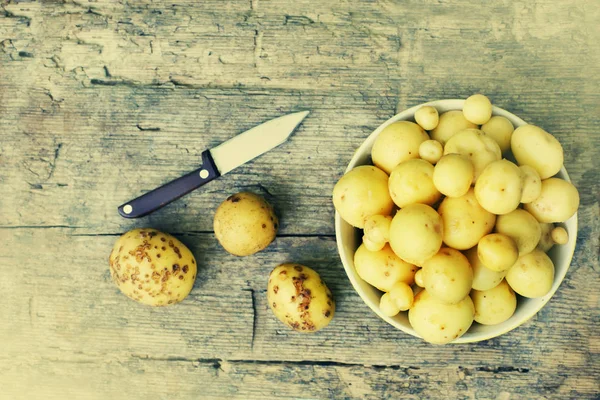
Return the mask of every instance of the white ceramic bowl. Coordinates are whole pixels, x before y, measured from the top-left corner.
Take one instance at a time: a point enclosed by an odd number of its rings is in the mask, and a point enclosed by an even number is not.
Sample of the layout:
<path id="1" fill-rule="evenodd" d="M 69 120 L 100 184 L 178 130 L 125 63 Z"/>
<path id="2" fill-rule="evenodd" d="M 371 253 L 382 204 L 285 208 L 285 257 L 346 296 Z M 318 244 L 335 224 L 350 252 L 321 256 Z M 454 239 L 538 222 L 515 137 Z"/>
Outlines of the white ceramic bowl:
<path id="1" fill-rule="evenodd" d="M 531 299 L 519 297 L 516 311 L 512 317 L 503 323 L 492 326 L 487 326 L 474 323 L 467 332 L 452 343 L 467 343 L 481 341 L 493 338 L 508 332 L 526 322 L 532 317 L 546 304 L 556 291 L 563 280 L 570 265 L 575 248 L 577 232 L 577 213 L 563 224 L 569 235 L 569 242 L 564 245 L 555 245 L 548 253 L 555 266 L 555 276 L 552 288 L 548 294 L 540 298 Z M 393 326 L 413 336 L 419 337 L 410 324 L 408 320 L 407 312 L 402 312 L 394 317 L 388 317 L 379 310 L 379 300 L 382 293 L 360 278 L 356 272 L 353 261 L 355 251 L 362 241 L 359 230 L 342 220 L 340 216 L 336 211 L 335 222 L 337 245 L 340 256 L 346 272 L 353 286 L 366 304 L 380 317 Z M 435 107 L 440 113 L 451 110 L 462 110 L 464 100 L 452 99 L 435 101 L 418 105 L 402 112 L 391 118 L 376 129 L 363 143 L 354 154 L 345 172 L 347 172 L 359 165 L 371 164 L 371 151 L 374 141 L 382 130 L 391 123 L 404 120 L 414 121 L 414 113 L 421 107 L 426 105 Z M 493 115 L 503 116 L 510 120 L 515 128 L 527 123 L 510 112 L 494 106 Z M 570 181 L 567 171 L 563 167 L 556 177 Z"/>

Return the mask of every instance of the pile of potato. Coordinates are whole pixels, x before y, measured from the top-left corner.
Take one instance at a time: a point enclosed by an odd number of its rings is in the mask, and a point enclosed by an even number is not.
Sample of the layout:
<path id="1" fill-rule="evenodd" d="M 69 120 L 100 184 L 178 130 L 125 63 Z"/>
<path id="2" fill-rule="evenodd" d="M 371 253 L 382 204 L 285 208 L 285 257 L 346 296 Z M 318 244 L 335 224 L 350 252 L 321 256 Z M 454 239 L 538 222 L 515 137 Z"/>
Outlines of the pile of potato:
<path id="1" fill-rule="evenodd" d="M 564 222 L 576 213 L 579 203 L 578 190 L 570 183 L 555 177 L 563 165 L 563 148 L 554 137 L 537 126 L 527 125 L 515 129 L 509 120 L 501 116 L 492 116 L 492 105 L 488 98 L 479 94 L 467 98 L 462 111 L 449 111 L 439 115 L 435 108 L 424 106 L 415 113 L 415 122 L 403 121 L 390 124 L 379 134 L 372 148 L 373 165 L 358 166 L 346 174 L 336 183 L 333 193 L 334 206 L 344 221 L 364 231 L 363 242 L 355 252 L 354 263 L 359 277 L 383 292 L 379 306 L 384 315 L 393 316 L 406 309 L 411 326 L 426 341 L 438 344 L 448 343 L 462 336 L 474 322 L 487 325 L 501 324 L 512 316 L 518 303 L 515 292 L 524 297 L 542 297 L 550 291 L 554 280 L 554 265 L 546 253 L 555 243 L 564 244 L 569 239 L 566 230 L 553 224 Z M 517 163 L 502 157 L 511 154 Z"/>

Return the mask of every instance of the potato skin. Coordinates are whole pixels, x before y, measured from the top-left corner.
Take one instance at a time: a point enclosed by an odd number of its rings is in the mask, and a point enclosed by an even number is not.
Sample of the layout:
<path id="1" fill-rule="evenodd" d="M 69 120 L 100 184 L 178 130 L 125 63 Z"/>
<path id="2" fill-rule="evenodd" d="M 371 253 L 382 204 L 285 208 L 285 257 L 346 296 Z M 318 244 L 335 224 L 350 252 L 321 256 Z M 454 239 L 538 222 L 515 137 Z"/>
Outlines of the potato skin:
<path id="1" fill-rule="evenodd" d="M 496 221 L 495 231 L 505 235 L 513 239 L 517 246 L 520 256 L 530 252 L 536 247 L 540 240 L 541 236 L 541 226 L 531 214 L 525 210 L 521 209 L 517 209 L 512 212 L 498 217 Z"/>
<path id="2" fill-rule="evenodd" d="M 542 186 L 540 196 L 532 202 L 524 205 L 525 210 L 531 213 L 539 222 L 546 223 L 557 223 L 564 222 L 574 215 L 577 211 L 580 201 L 579 194 L 575 186 L 568 182 L 558 178 L 550 178 L 542 181 Z"/>
<path id="3" fill-rule="evenodd" d="M 400 208 L 410 204 L 419 203 L 431 205 L 435 204 L 440 199 L 441 195 L 434 185 L 432 180 L 434 169 L 433 165 L 426 161 L 421 159 L 413 159 L 402 162 L 394 168 L 389 178 L 389 191 L 393 201 Z"/>
<path id="4" fill-rule="evenodd" d="M 489 99 L 485 95 L 479 94 L 475 94 L 466 99 L 463 108 L 463 113 L 466 119 L 471 122 L 479 125 L 484 124 L 490 120 L 492 113 L 492 105 Z"/>
<path id="5" fill-rule="evenodd" d="M 371 154 L 374 165 L 381 169 L 389 175 L 394 168 L 403 161 L 419 157 L 419 145 L 430 138 L 427 134 L 418 124 L 408 121 L 399 121 L 391 124 L 381 131 L 374 143 Z"/>
<path id="6" fill-rule="evenodd" d="M 438 125 L 430 132 L 431 138 L 438 141 L 444 146 L 448 140 L 457 133 L 465 129 L 473 128 L 477 128 L 477 125 L 468 121 L 464 116 L 463 112 L 458 110 L 453 110 L 440 114 Z"/>
<path id="7" fill-rule="evenodd" d="M 552 232 L 554 228 L 554 224 L 550 223 L 540 223 L 541 232 L 541 236 L 538 245 L 535 247 L 545 253 L 547 253 L 555 244 L 555 243 L 552 237 Z"/>
<path id="8" fill-rule="evenodd" d="M 523 165 L 519 167 L 522 173 L 523 181 L 523 190 L 521 198 L 521 203 L 529 203 L 533 201 L 539 197 L 541 193 L 541 188 L 542 186 L 541 179 L 537 171 L 533 168 L 527 165 Z"/>
<path id="9" fill-rule="evenodd" d="M 473 280 L 473 271 L 467 259 L 463 254 L 456 250 L 451 248 L 442 248 L 437 254 L 425 261 L 422 268 L 423 282 L 428 293 L 447 304 L 456 304 L 465 298 L 469 293 L 471 289 Z"/>
<path id="10" fill-rule="evenodd" d="M 508 270 L 515 263 L 519 256 L 518 247 L 514 240 L 505 235 L 497 233 L 493 233 L 485 236 L 480 240 L 477 246 L 477 252 L 479 260 L 489 269 L 496 272 L 500 272 Z"/>
<path id="11" fill-rule="evenodd" d="M 553 263 L 546 253 L 536 249 L 527 254 L 520 256 L 516 263 L 509 270 L 506 276 L 506 280 L 513 290 L 522 296 L 530 298 L 534 298 L 541 297 L 547 294 L 551 289 L 554 279 L 555 268 Z"/>
<path id="12" fill-rule="evenodd" d="M 365 281 L 371 285 L 382 291 L 388 292 L 396 282 L 401 281 L 410 285 L 414 282 L 414 278 L 417 268 L 412 264 L 408 263 L 400 258 L 392 251 L 391 247 L 387 244 L 379 251 L 369 251 L 363 243 L 356 251 L 354 257 L 354 263 L 357 274 Z"/>
<path id="13" fill-rule="evenodd" d="M 388 186 L 388 175 L 380 169 L 374 166 L 364 165 L 355 168 L 344 175 L 336 184 L 333 191 L 333 202 L 336 210 L 345 221 L 355 227 L 360 228 L 364 228 L 365 219 L 373 215 L 387 215 L 391 214 L 394 204 L 390 196 Z"/>
<path id="14" fill-rule="evenodd" d="M 115 243 L 109 258 L 110 273 L 113 281 L 123 294 L 143 304 L 154 306 L 164 306 L 181 302 L 190 292 L 194 284 L 197 272 L 196 260 L 190 250 L 176 238 L 170 235 L 150 228 L 132 230 L 122 235 Z"/>
<path id="15" fill-rule="evenodd" d="M 475 183 L 487 165 L 494 161 L 501 160 L 501 151 L 499 146 L 494 139 L 487 136 L 483 131 L 476 129 L 466 129 L 455 134 L 446 144 L 444 148 L 444 155 L 453 153 L 460 154 L 470 159 L 474 168 L 474 176 L 473 181 Z"/>
<path id="16" fill-rule="evenodd" d="M 521 200 L 523 189 L 522 171 L 513 163 L 505 159 L 491 162 L 482 172 L 474 187 L 476 198 L 480 205 L 489 212 L 499 215 L 506 214 L 516 209 L 519 205 Z"/>
<path id="17" fill-rule="evenodd" d="M 264 198 L 253 193 L 241 192 L 228 197 L 217 209 L 214 218 L 214 230 L 216 237 L 225 250 L 236 256 L 245 256 L 253 254 L 264 249 L 275 239 L 278 227 L 278 220 L 272 207 Z"/>
<path id="18" fill-rule="evenodd" d="M 267 297 L 269 306 L 277 318 L 292 329 L 302 333 L 310 333 L 315 332 L 327 326 L 331 321 L 335 312 L 335 303 L 330 291 L 317 272 L 308 267 L 298 264 L 288 263 L 279 266 L 272 270 L 268 279 Z"/>
<path id="19" fill-rule="evenodd" d="M 514 131 L 514 127 L 512 123 L 506 118 L 502 116 L 492 116 L 490 120 L 481 126 L 481 130 L 488 136 L 495 140 L 498 144 L 503 154 L 504 153 L 511 149 L 510 148 L 511 138 Z"/>
<path id="20" fill-rule="evenodd" d="M 466 194 L 471 186 L 474 176 L 474 166 L 468 158 L 458 154 L 447 154 L 441 158 L 434 168 L 433 178 L 433 182 L 436 188 L 444 195 L 450 197 L 460 197 Z"/>
<path id="21" fill-rule="evenodd" d="M 414 116 L 415 120 L 422 128 L 426 130 L 430 130 L 435 129 L 439 122 L 439 114 L 436 108 L 429 106 L 423 106 L 416 111 Z"/>
<path id="22" fill-rule="evenodd" d="M 473 279 L 472 288 L 476 290 L 482 291 L 491 289 L 499 284 L 503 280 L 507 273 L 507 270 L 499 272 L 493 271 L 485 266 L 478 257 L 477 246 L 466 251 L 465 254 L 473 270 Z"/>
<path id="23" fill-rule="evenodd" d="M 541 128 L 533 125 L 524 125 L 515 129 L 511 138 L 511 147 L 513 154 L 519 165 L 528 165 L 534 168 L 539 174 L 542 179 L 546 179 L 555 175 L 561 169 L 564 160 L 563 149 L 559 141 L 553 136 Z"/>
<path id="24" fill-rule="evenodd" d="M 517 303 L 516 295 L 504 279 L 500 284 L 491 289 L 484 291 L 473 290 L 470 295 L 475 308 L 475 313 L 474 320 L 479 323 L 485 325 L 493 325 L 501 323 L 509 319 L 514 313 L 516 309 Z"/>

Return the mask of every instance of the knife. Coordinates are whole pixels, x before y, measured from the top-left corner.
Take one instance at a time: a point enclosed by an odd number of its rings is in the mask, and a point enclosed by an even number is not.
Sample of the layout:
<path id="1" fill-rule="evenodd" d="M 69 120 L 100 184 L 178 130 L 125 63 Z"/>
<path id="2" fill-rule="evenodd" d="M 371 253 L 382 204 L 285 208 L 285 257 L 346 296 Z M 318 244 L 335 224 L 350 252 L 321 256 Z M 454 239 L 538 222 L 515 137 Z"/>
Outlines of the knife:
<path id="1" fill-rule="evenodd" d="M 144 216 L 176 200 L 194 190 L 267 152 L 285 142 L 310 112 L 304 111 L 283 116 L 268 121 L 236 136 L 214 148 L 203 151 L 201 155 L 202 165 L 198 169 L 147 193 L 118 207 L 119 214 L 125 218 L 136 218 Z"/>

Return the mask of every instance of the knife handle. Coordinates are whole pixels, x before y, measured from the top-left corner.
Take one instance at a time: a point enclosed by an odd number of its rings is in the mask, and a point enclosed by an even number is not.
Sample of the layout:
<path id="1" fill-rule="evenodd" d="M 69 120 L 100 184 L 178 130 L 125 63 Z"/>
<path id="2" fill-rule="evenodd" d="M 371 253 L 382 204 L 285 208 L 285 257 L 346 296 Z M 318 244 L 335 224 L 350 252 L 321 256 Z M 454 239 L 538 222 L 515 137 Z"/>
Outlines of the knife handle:
<path id="1" fill-rule="evenodd" d="M 202 166 L 198 169 L 149 192 L 118 207 L 118 211 L 121 216 L 125 218 L 136 218 L 144 216 L 174 201 L 205 184 L 221 176 L 208 149 L 202 153 Z"/>

